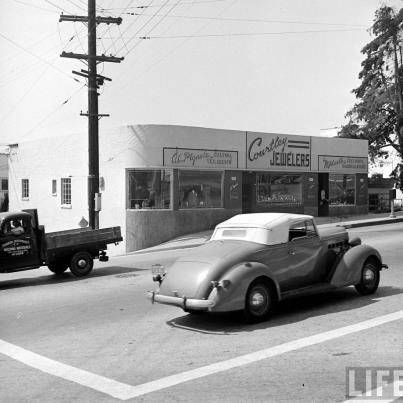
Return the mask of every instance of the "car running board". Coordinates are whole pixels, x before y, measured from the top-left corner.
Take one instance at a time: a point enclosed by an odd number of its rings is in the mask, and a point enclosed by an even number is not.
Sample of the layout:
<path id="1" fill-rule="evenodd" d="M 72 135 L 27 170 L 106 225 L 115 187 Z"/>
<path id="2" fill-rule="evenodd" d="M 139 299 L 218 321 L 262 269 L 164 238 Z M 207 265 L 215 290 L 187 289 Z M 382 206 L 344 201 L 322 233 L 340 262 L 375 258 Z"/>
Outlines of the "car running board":
<path id="1" fill-rule="evenodd" d="M 331 291 L 337 289 L 337 287 L 326 282 L 320 282 L 322 283 L 318 283 L 304 287 L 287 291 L 281 293 L 281 299 L 285 299 L 294 297 L 301 296 L 311 295 L 323 292 Z"/>

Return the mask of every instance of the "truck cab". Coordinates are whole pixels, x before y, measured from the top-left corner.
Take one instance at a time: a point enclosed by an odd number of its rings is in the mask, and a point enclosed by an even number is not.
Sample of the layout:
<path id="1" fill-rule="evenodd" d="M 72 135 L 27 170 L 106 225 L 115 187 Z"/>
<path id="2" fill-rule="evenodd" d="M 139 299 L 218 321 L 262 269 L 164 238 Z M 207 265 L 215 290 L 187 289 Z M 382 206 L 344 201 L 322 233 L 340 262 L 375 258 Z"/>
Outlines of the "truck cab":
<path id="1" fill-rule="evenodd" d="M 27 212 L 12 212 L 8 213 L 0 213 L 0 272 L 7 272 L 31 269 L 36 268 L 43 264 L 43 260 L 41 254 L 41 249 L 40 232 L 37 227 L 32 215 Z"/>

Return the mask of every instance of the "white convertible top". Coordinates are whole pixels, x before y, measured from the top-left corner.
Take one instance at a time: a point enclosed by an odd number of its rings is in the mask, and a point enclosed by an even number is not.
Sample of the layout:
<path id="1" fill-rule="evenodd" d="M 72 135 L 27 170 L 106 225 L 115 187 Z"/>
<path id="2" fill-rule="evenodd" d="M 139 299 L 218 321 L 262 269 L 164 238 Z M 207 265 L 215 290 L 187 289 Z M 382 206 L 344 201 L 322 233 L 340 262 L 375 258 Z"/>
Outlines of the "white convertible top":
<path id="1" fill-rule="evenodd" d="M 250 214 L 239 214 L 217 225 L 213 234 L 211 240 L 224 239 L 235 239 L 271 245 L 288 242 L 290 226 L 308 220 L 313 220 L 313 216 L 308 215 L 284 213 L 252 213 Z"/>

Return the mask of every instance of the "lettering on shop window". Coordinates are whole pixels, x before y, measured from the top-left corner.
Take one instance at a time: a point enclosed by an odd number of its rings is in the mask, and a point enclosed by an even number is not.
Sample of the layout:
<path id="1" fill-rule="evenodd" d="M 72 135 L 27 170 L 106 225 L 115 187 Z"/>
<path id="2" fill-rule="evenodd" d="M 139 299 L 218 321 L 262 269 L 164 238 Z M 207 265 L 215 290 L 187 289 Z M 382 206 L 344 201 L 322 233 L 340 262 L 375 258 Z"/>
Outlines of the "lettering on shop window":
<path id="1" fill-rule="evenodd" d="M 293 169 L 303 168 L 309 168 L 311 163 L 310 146 L 310 141 L 301 136 L 301 139 L 294 137 L 278 135 L 253 136 L 249 135 L 248 137 L 247 158 L 249 167 L 264 168 L 280 168 L 289 167 Z"/>
<path id="2" fill-rule="evenodd" d="M 200 167 L 238 167 L 238 154 L 236 151 L 212 150 L 202 149 L 204 150 L 194 149 L 170 148 L 163 148 L 163 162 L 164 166 Z"/>

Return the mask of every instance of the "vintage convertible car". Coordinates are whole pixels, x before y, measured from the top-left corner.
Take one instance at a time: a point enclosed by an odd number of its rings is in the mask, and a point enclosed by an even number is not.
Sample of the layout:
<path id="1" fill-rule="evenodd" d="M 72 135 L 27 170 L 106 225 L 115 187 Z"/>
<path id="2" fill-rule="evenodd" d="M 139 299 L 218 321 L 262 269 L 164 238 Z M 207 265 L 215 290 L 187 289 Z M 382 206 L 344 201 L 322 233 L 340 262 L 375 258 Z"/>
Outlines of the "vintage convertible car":
<path id="1" fill-rule="evenodd" d="M 152 266 L 153 279 L 160 284 L 158 290 L 148 292 L 152 302 L 178 306 L 187 312 L 193 313 L 203 311 L 218 312 L 242 310 L 247 320 L 253 322 L 263 320 L 269 316 L 277 302 L 290 297 L 329 291 L 342 287 L 353 285 L 360 294 L 372 294 L 378 289 L 381 269 L 387 267 L 382 261 L 380 254 L 373 247 L 361 244 L 360 238 L 349 239 L 348 233 L 344 227 L 329 227 L 318 230 L 312 216 L 286 213 L 256 213 L 237 215 L 216 226 L 214 233 L 207 243 L 190 251 L 186 256 L 180 258 L 167 270 L 161 265 Z"/>

